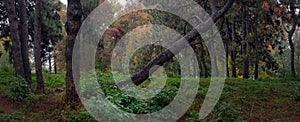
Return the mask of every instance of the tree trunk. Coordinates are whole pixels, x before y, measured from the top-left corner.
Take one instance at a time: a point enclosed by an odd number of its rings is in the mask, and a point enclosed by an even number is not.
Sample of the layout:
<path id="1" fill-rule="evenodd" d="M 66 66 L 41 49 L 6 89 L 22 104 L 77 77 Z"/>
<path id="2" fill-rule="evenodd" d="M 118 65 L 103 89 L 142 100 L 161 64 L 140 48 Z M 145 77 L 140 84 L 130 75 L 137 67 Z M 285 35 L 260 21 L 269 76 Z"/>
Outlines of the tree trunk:
<path id="1" fill-rule="evenodd" d="M 54 74 L 57 74 L 57 66 L 56 59 L 57 61 L 55 49 L 53 53 L 55 54 L 53 54 L 54 56 L 53 55 L 54 59 L 54 65 L 53 63 L 54 67 Z"/>
<path id="2" fill-rule="evenodd" d="M 234 47 L 233 48 L 231 51 L 231 64 L 232 68 L 231 66 L 232 70 L 232 76 L 233 78 L 237 78 L 236 67 L 235 58 L 236 60 L 236 49 L 234 45 L 230 45 Z M 234 22 L 231 28 L 232 30 L 231 34 L 232 32 L 232 43 L 235 43 L 236 36 L 235 35 L 235 25 Z"/>
<path id="3" fill-rule="evenodd" d="M 297 62 L 296 66 L 297 65 L 296 69 L 299 73 L 300 66 L 299 68 L 300 64 L 299 65 L 300 61 L 300 56 L 298 55 L 296 56 L 298 60 L 295 62 Z"/>
<path id="4" fill-rule="evenodd" d="M 16 11 L 15 2 L 12 0 L 5 0 L 5 3 L 7 7 L 7 12 L 10 25 L 10 31 L 12 42 L 12 49 L 13 61 L 16 72 L 16 75 L 25 78 L 25 74 L 23 64 L 23 62 L 21 50 L 21 46 L 19 34 L 18 25 L 18 17 Z"/>
<path id="5" fill-rule="evenodd" d="M 201 73 L 200 76 L 206 78 L 208 77 L 208 72 L 207 67 L 205 62 L 205 58 L 204 51 L 205 51 L 203 47 L 203 43 L 204 43 L 200 37 L 199 38 L 199 47 L 195 46 L 197 45 L 192 45 L 192 47 L 195 51 L 196 54 L 200 54 L 198 55 L 196 55 L 199 67 L 201 69 L 200 72 Z"/>
<path id="6" fill-rule="evenodd" d="M 51 55 L 50 53 L 48 58 L 49 68 L 49 73 L 52 73 L 52 62 L 51 59 L 52 61 Z"/>
<path id="7" fill-rule="evenodd" d="M 242 26 L 243 30 L 243 41 L 244 41 L 242 45 L 243 55 L 243 77 L 244 79 L 248 79 L 249 77 L 249 66 L 248 51 L 248 40 L 246 40 L 246 36 L 248 35 L 248 26 L 247 21 L 248 17 L 247 19 L 247 14 L 245 12 L 245 8 L 244 11 L 243 19 L 244 19 Z"/>
<path id="8" fill-rule="evenodd" d="M 225 49 L 226 49 L 226 76 L 229 77 L 230 77 L 229 68 L 229 64 L 228 66 L 229 57 L 228 59 L 229 55 L 229 50 L 227 45 Z"/>
<path id="9" fill-rule="evenodd" d="M 229 51 L 230 53 L 229 48 L 229 42 L 233 40 L 232 37 L 230 26 L 230 24 L 228 20 L 228 19 L 225 20 L 226 24 L 226 35 L 227 37 L 225 41 L 224 39 L 224 43 L 223 41 L 225 47 L 226 55 L 226 76 L 229 77 L 230 77 L 229 68 L 229 63 L 228 65 L 229 60 L 228 56 L 229 58 Z"/>
<path id="10" fill-rule="evenodd" d="M 295 32 L 297 24 L 296 22 L 293 22 L 292 27 L 292 29 L 288 31 L 285 27 L 287 34 L 288 32 L 288 39 L 291 50 L 291 58 L 290 56 L 291 62 L 291 69 L 292 77 L 295 78 L 296 78 L 295 62 L 295 48 L 293 40 L 293 36 Z M 294 5 L 293 4 L 289 6 L 291 7 L 290 10 L 292 11 L 290 11 L 292 15 L 292 19 L 296 19 L 296 9 Z"/>
<path id="11" fill-rule="evenodd" d="M 232 70 L 232 76 L 233 78 L 237 78 L 236 65 L 235 60 L 236 56 L 236 52 L 235 49 L 231 51 L 231 64 L 232 68 L 231 66 Z"/>
<path id="12" fill-rule="evenodd" d="M 259 63 L 258 59 L 256 59 L 255 64 L 254 78 L 256 81 L 258 79 L 259 75 Z"/>
<path id="13" fill-rule="evenodd" d="M 205 60 L 204 50 L 203 41 L 200 41 L 200 46 L 199 57 L 202 71 L 203 75 L 204 78 L 208 78 L 208 69 L 206 65 Z"/>
<path id="14" fill-rule="evenodd" d="M 66 29 L 67 33 L 67 40 L 65 56 L 66 56 L 66 101 L 69 102 L 75 102 L 78 97 L 78 95 L 76 91 L 74 80 L 72 66 L 72 57 L 74 45 L 76 37 L 81 25 L 82 14 L 82 7 L 80 1 L 81 0 L 68 0 L 67 17 Z"/>
<path id="15" fill-rule="evenodd" d="M 212 70 L 211 74 L 212 72 L 211 76 L 218 76 L 219 71 L 218 70 L 217 59 L 215 54 L 218 52 L 215 52 L 217 50 L 212 50 L 213 52 L 210 52 L 211 57 L 210 62 L 211 60 L 211 65 L 212 67 L 210 68 L 212 69 L 211 72 Z M 214 41 L 210 41 L 208 45 L 209 49 L 215 49 L 215 42 Z M 213 33 L 212 29 L 210 33 L 212 36 L 213 34 Z M 214 39 L 213 35 L 212 37 L 211 36 L 212 40 L 214 40 L 213 37 Z"/>
<path id="16" fill-rule="evenodd" d="M 21 48 L 22 54 L 23 64 L 25 75 L 25 79 L 28 84 L 31 85 L 32 82 L 31 71 L 29 60 L 28 47 L 28 42 L 29 38 L 28 33 L 28 23 L 27 6 L 27 1 L 25 0 L 19 0 L 19 7 L 20 15 L 19 13 L 20 19 L 20 34 Z"/>
<path id="17" fill-rule="evenodd" d="M 123 80 L 116 84 L 118 86 L 122 86 L 130 82 L 132 82 L 136 85 L 139 85 L 145 81 L 149 76 L 149 74 L 151 74 L 154 72 L 150 72 L 150 69 L 157 65 L 161 65 L 173 58 L 176 55 L 172 54 L 174 53 L 178 54 L 180 50 L 188 46 L 183 43 L 186 41 L 189 43 L 190 43 L 196 40 L 196 39 L 199 35 L 197 29 L 194 29 L 188 33 L 182 38 L 176 42 L 171 46 L 163 52 L 161 53 L 152 60 L 141 70 L 137 73 L 132 76 L 132 77 L 125 80 Z M 224 7 L 220 10 L 216 12 L 214 12 L 211 16 L 212 20 L 215 22 L 227 12 L 234 2 L 234 0 L 228 0 Z M 211 26 L 211 24 L 205 23 L 206 24 L 201 24 L 194 28 L 198 28 L 200 30 L 208 30 Z M 152 71 L 156 71 L 158 69 L 155 69 Z M 175 51 L 170 51 L 171 49 Z"/>
<path id="18" fill-rule="evenodd" d="M 295 62 L 295 48 L 292 37 L 293 37 L 293 33 L 295 32 L 290 32 L 289 34 L 288 41 L 289 39 L 289 43 L 291 50 L 291 58 L 290 56 L 291 63 L 291 67 L 292 77 L 295 78 L 296 78 Z"/>
<path id="19" fill-rule="evenodd" d="M 42 8 L 42 0 L 35 0 L 36 5 L 35 10 L 35 16 L 34 27 L 35 33 L 34 40 L 34 44 L 35 68 L 36 72 L 37 88 L 37 92 L 41 93 L 44 92 L 44 81 L 42 71 L 42 67 L 41 54 L 42 50 L 41 49 L 42 35 L 41 31 L 42 23 L 42 14 L 41 14 L 43 9 Z"/>

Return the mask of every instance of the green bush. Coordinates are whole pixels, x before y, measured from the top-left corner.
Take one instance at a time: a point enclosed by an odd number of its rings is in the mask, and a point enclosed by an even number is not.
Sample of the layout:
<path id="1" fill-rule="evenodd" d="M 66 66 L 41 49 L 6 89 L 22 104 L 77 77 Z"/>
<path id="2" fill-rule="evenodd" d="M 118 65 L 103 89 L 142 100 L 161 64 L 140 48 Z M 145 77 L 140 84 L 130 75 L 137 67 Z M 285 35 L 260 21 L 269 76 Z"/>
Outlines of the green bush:
<path id="1" fill-rule="evenodd" d="M 300 101 L 300 90 L 299 86 L 297 86 L 294 91 L 293 98 L 293 100 Z"/>
<path id="2" fill-rule="evenodd" d="M 48 87 L 46 86 L 54 88 L 60 87 L 65 88 L 65 75 L 61 74 L 46 74 L 44 75 L 45 77 L 45 86 Z"/>
<path id="3" fill-rule="evenodd" d="M 15 101 L 22 101 L 26 98 L 32 94 L 32 93 L 29 86 L 27 84 L 24 79 L 23 79 L 19 77 L 11 77 L 11 79 L 8 79 L 10 80 L 6 82 L 10 82 L 10 83 L 6 92 L 6 95 L 10 100 Z"/>
<path id="4" fill-rule="evenodd" d="M 11 75 L 14 74 L 15 70 L 14 72 L 14 68 L 10 61 L 9 57 L 9 53 L 7 52 L 3 53 L 0 57 L 0 75 L 5 75 L 3 74 L 7 75 Z"/>
<path id="5" fill-rule="evenodd" d="M 96 120 L 87 112 L 81 112 L 80 114 L 66 116 L 68 117 L 66 119 L 65 122 L 96 122 Z"/>
<path id="6" fill-rule="evenodd" d="M 16 112 L 16 113 L 11 114 L 13 115 L 0 114 L 0 121 L 3 122 L 18 122 L 24 120 L 24 115 L 23 117 L 22 113 L 20 113 Z"/>
<path id="7" fill-rule="evenodd" d="M 241 121 L 243 120 L 242 116 L 242 112 L 241 108 L 236 107 L 232 102 L 222 102 L 218 104 L 213 111 L 213 112 L 216 116 L 215 120 L 213 121 L 232 121 L 230 122 L 237 121 Z"/>

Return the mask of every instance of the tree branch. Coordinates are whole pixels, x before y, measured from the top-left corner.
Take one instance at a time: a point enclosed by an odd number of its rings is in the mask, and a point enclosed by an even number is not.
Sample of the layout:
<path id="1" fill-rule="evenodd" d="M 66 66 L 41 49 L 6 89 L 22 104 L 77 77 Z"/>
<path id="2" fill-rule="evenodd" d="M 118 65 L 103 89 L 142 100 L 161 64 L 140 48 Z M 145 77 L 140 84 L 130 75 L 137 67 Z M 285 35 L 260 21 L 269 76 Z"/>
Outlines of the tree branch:
<path id="1" fill-rule="evenodd" d="M 210 0 L 209 2 L 212 13 L 216 13 L 217 12 L 216 5 L 216 1 L 214 0 Z"/>

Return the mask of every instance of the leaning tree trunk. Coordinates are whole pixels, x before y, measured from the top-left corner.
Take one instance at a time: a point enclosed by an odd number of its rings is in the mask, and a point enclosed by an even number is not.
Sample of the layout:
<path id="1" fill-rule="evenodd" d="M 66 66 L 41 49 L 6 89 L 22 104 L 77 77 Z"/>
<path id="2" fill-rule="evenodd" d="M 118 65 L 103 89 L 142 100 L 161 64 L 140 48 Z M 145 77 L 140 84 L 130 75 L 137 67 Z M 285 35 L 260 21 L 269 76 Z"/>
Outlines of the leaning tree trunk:
<path id="1" fill-rule="evenodd" d="M 28 33 L 28 21 L 27 8 L 26 10 L 27 5 L 27 1 L 25 0 L 20 0 L 19 3 L 19 7 L 20 15 L 19 13 L 20 19 L 20 34 L 21 48 L 22 54 L 23 64 L 25 75 L 25 79 L 28 84 L 31 85 L 32 81 L 30 65 L 29 61 L 28 48 L 28 42 L 29 38 Z"/>
<path id="2" fill-rule="evenodd" d="M 35 16 L 34 27 L 35 33 L 34 40 L 34 44 L 35 68 L 36 72 L 37 88 L 37 92 L 40 92 L 38 93 L 44 92 L 44 81 L 42 72 L 42 68 L 41 53 L 42 52 L 41 47 L 42 35 L 41 31 L 42 23 L 42 4 L 42 0 L 35 0 L 36 5 L 35 10 Z"/>
<path id="3" fill-rule="evenodd" d="M 7 12 L 10 25 L 10 31 L 12 42 L 12 51 L 14 67 L 15 67 L 16 75 L 20 76 L 24 78 L 25 78 L 25 74 L 23 64 L 23 62 L 21 50 L 21 46 L 19 34 L 18 25 L 18 18 L 16 10 L 15 3 L 13 0 L 5 0 L 5 3 L 7 7 Z"/>
<path id="4" fill-rule="evenodd" d="M 197 29 L 194 29 L 188 33 L 182 38 L 176 42 L 171 46 L 170 45 L 170 49 L 175 48 L 176 48 L 178 52 L 172 52 L 168 49 L 161 53 L 152 60 L 141 70 L 140 71 L 129 78 L 121 81 L 118 83 L 114 85 L 118 86 L 122 86 L 128 84 L 129 82 L 133 82 L 135 85 L 139 85 L 145 81 L 149 76 L 149 74 L 151 74 L 154 72 L 150 72 L 150 68 L 151 69 L 156 65 L 162 65 L 166 62 L 168 61 L 176 55 L 172 54 L 174 53 L 178 54 L 181 49 L 185 48 L 186 45 L 181 42 L 186 41 L 189 43 L 190 43 L 194 42 L 199 35 Z M 215 10 L 212 14 L 211 17 L 214 22 L 215 22 L 220 18 L 227 12 L 234 2 L 234 0 L 228 0 L 224 7 L 218 11 Z M 210 24 L 203 24 L 205 26 L 201 26 L 202 24 L 197 26 L 196 27 L 196 28 L 204 30 L 208 30 L 210 26 Z M 156 71 L 155 67 L 153 71 Z"/>
<path id="5" fill-rule="evenodd" d="M 72 65 L 72 57 L 74 45 L 76 37 L 81 25 L 81 21 L 83 13 L 82 12 L 82 7 L 80 1 L 81 0 L 68 0 L 67 17 L 66 29 L 67 33 L 67 40 L 65 56 L 66 56 L 66 101 L 69 102 L 75 102 L 78 97 L 78 95 L 76 92 L 73 74 Z"/>

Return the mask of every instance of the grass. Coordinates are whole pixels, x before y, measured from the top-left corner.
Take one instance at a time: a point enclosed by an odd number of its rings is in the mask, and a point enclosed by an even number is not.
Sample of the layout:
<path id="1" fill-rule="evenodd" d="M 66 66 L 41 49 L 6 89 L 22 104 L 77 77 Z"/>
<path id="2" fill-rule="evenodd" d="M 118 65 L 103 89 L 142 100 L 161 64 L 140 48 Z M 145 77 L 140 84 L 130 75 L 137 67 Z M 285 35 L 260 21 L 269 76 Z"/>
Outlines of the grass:
<path id="1" fill-rule="evenodd" d="M 198 119 L 200 109 L 209 87 L 210 83 L 210 79 L 201 79 L 195 100 L 187 112 L 181 117 L 179 121 L 250 121 L 295 121 L 300 120 L 299 112 L 298 108 L 300 108 L 299 93 L 300 82 L 296 80 L 285 79 L 265 80 L 259 80 L 227 79 L 221 96 L 219 102 L 210 114 L 203 120 Z M 49 92 L 44 95 L 37 96 L 33 98 L 28 98 L 20 102 L 9 103 L 19 107 L 11 114 L 7 114 L 5 108 L 0 108 L 0 121 L 95 121 L 83 106 L 79 105 L 75 108 L 71 108 L 70 105 L 64 103 L 64 92 L 60 93 L 55 93 L 55 88 L 61 88 L 65 89 L 64 75 L 45 74 L 45 85 Z M 112 84 L 112 80 L 111 75 L 108 74 L 98 73 L 99 82 L 111 102 L 115 103 L 118 108 L 133 113 L 147 113 L 159 110 L 170 103 L 173 100 L 177 93 L 178 87 L 180 86 L 179 79 L 174 78 L 167 79 L 166 85 L 160 93 L 153 98 L 145 101 L 134 99 L 131 97 L 125 95 L 121 95 L 119 89 L 112 89 L 104 85 L 107 84 Z M 6 91 L 8 83 L 2 80 L 0 82 L 0 96 L 4 96 L 2 91 Z M 118 120 L 119 115 L 108 113 L 102 117 L 110 118 L 113 120 Z M 122 78 L 122 76 L 117 76 L 118 78 Z"/>

